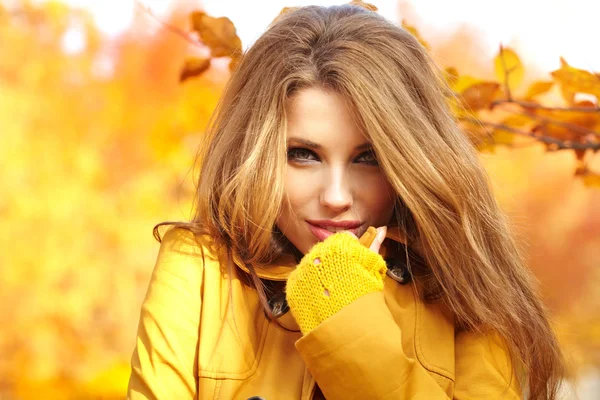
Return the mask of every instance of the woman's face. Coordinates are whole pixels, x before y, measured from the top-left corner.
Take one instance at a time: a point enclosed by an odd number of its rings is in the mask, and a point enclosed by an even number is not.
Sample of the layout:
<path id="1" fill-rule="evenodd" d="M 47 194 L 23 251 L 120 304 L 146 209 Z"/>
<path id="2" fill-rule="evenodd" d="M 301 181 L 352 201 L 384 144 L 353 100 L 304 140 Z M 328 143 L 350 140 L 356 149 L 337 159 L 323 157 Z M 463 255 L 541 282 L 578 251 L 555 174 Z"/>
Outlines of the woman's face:
<path id="1" fill-rule="evenodd" d="M 388 224 L 391 218 L 395 201 L 394 191 L 379 167 L 369 142 L 354 123 L 349 106 L 339 94 L 318 88 L 307 88 L 299 91 L 290 102 L 287 111 L 288 117 L 287 136 L 288 158 L 285 182 L 285 195 L 281 213 L 277 220 L 277 226 L 292 244 L 303 253 L 307 253 L 313 245 L 339 230 L 349 230 L 359 237 L 371 226 L 379 227 Z"/>

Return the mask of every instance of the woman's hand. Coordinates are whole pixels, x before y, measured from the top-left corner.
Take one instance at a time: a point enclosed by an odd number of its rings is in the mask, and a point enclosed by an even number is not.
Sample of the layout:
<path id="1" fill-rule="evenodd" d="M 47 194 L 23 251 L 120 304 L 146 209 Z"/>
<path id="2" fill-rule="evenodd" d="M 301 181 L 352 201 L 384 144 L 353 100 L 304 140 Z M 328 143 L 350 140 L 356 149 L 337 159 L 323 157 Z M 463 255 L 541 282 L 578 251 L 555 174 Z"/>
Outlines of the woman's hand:
<path id="1" fill-rule="evenodd" d="M 353 233 L 341 232 L 330 236 L 322 242 L 318 243 L 306 254 L 288 279 L 286 287 L 286 296 L 290 309 L 304 335 L 308 333 L 322 322 L 363 295 L 374 292 L 383 290 L 383 283 L 387 268 L 382 256 L 378 254 L 386 233 L 385 226 L 377 230 L 371 227 L 359 240 Z"/>

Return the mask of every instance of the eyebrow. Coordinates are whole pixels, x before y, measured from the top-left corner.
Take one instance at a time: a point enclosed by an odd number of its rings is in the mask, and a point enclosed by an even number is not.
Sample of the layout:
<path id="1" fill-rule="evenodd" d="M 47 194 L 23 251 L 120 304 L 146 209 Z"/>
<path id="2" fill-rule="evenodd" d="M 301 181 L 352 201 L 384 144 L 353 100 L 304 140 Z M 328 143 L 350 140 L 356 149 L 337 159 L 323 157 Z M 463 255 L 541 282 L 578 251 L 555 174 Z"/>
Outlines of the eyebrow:
<path id="1" fill-rule="evenodd" d="M 306 139 L 292 137 L 288 139 L 288 145 L 293 142 L 296 142 L 305 146 L 308 148 L 317 150 L 322 148 L 323 147 L 319 144 L 314 142 Z M 355 147 L 355 151 L 371 149 L 372 148 L 372 144 L 368 142 L 367 142 Z"/>

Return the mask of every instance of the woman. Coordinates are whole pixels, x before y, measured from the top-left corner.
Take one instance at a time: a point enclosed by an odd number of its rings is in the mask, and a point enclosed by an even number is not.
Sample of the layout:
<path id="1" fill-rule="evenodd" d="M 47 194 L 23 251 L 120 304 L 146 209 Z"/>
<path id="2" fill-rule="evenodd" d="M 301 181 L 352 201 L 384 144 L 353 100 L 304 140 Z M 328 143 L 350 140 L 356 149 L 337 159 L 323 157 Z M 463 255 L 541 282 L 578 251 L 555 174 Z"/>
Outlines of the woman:
<path id="1" fill-rule="evenodd" d="M 446 104 L 447 89 L 423 47 L 406 31 L 362 7 L 348 5 L 325 8 L 314 6 L 296 9 L 281 16 L 249 49 L 232 76 L 212 121 L 200 159 L 202 164 L 196 198 L 194 220 L 178 224 L 166 232 L 142 309 L 128 392 L 129 399 L 249 399 L 518 399 L 554 399 L 563 373 L 561 355 L 545 311 L 539 299 L 472 145 L 459 130 Z"/>

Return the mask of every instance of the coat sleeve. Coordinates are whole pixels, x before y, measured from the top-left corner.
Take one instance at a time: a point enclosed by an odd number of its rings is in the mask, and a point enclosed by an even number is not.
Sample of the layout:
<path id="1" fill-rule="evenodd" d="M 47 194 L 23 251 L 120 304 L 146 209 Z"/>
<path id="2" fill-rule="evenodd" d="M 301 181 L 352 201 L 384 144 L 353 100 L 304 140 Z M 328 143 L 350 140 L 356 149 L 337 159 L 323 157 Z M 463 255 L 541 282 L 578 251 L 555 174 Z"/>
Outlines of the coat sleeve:
<path id="1" fill-rule="evenodd" d="M 401 343 L 401 330 L 394 321 L 381 292 L 375 292 L 363 296 L 326 320 L 296 342 L 296 347 L 325 396 L 328 400 L 349 399 L 402 399 L 425 400 L 450 399 L 448 395 L 425 368 L 416 360 L 405 355 Z M 506 353 L 498 348 L 494 353 L 490 353 L 485 340 L 469 335 L 457 337 L 456 350 L 457 361 L 454 399 L 460 400 L 491 399 L 520 399 L 518 388 L 509 385 L 504 374 L 507 369 L 497 369 L 498 362 L 507 362 Z"/>
<path id="2" fill-rule="evenodd" d="M 152 399 L 192 399 L 197 397 L 197 355 L 200 319 L 202 284 L 202 257 L 191 232 L 180 229 L 171 229 L 164 236 L 146 295 L 143 301 L 134 350 L 131 359 L 131 373 L 126 397 L 131 400 Z"/>

